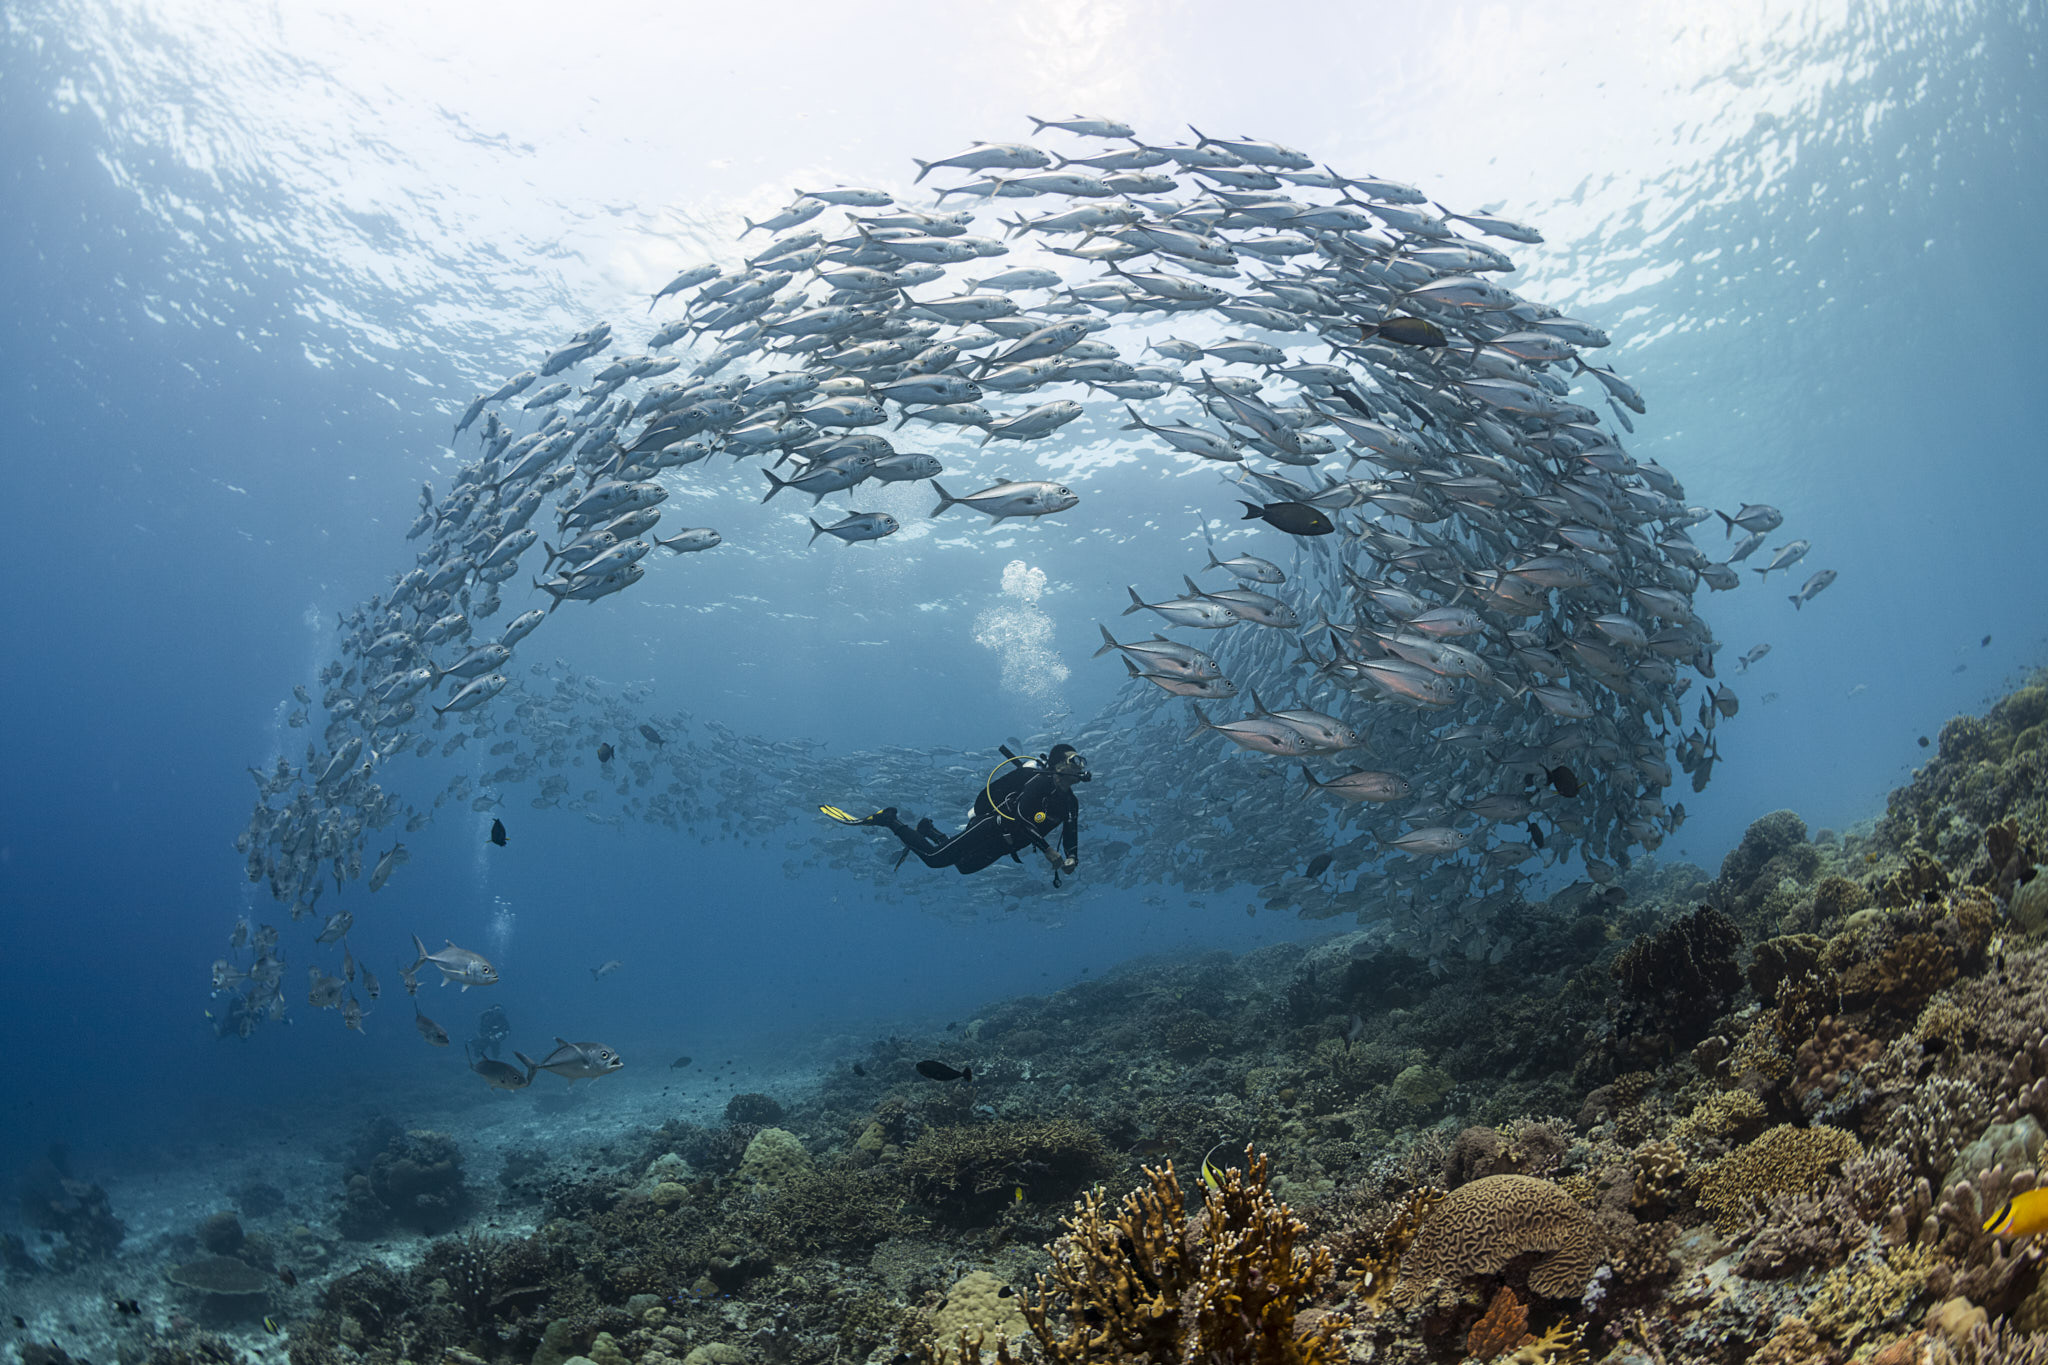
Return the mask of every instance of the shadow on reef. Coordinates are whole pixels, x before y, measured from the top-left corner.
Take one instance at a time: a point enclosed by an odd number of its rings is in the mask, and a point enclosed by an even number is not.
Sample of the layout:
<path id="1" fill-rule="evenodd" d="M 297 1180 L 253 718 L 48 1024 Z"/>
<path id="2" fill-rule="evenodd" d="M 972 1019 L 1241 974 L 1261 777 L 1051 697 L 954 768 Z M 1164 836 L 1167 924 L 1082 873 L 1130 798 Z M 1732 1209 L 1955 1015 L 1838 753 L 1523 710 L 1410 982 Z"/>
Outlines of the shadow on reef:
<path id="1" fill-rule="evenodd" d="M 1939 750 L 1867 833 L 1810 832 L 1792 811 L 1759 818 L 1718 870 L 1639 864 L 1615 890 L 1576 888 L 1500 914 L 1489 953 L 1426 963 L 1365 930 L 1318 943 L 1144 963 L 1046 997 L 1009 1000 L 941 1035 L 881 1039 L 803 1095 L 736 1095 L 723 1122 L 620 1134 L 594 1152 L 513 1152 L 490 1191 L 468 1188 L 446 1139 L 389 1128 L 355 1154 L 343 1218 L 451 1230 L 475 1202 L 538 1211 L 532 1234 L 443 1236 L 411 1267 L 369 1261 L 318 1286 L 318 1310 L 288 1325 L 292 1365 L 795 1365 L 1004 1361 L 1333 1365 L 1339 1360 L 1689 1363 L 2048 1362 L 2048 1299 L 2034 1227 L 2048 1228 L 2048 1194 L 2034 1195 L 2048 1112 L 2048 880 L 2034 876 L 2044 822 L 2046 690 L 2036 681 L 1980 720 L 1951 722 Z M 915 1068 L 941 1056 L 973 1080 L 930 1081 Z"/>

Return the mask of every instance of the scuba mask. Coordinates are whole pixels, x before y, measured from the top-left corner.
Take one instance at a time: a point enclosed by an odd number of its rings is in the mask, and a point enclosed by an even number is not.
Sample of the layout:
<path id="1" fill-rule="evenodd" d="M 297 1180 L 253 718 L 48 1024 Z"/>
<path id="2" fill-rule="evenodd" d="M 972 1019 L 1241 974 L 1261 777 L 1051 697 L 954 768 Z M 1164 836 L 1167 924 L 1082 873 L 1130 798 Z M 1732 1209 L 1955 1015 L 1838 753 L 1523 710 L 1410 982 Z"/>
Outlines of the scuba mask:
<path id="1" fill-rule="evenodd" d="M 1092 775 L 1084 759 L 1069 745 L 1061 744 L 1053 747 L 1046 759 L 1047 764 L 1054 775 L 1070 782 L 1087 782 L 1092 780 Z"/>

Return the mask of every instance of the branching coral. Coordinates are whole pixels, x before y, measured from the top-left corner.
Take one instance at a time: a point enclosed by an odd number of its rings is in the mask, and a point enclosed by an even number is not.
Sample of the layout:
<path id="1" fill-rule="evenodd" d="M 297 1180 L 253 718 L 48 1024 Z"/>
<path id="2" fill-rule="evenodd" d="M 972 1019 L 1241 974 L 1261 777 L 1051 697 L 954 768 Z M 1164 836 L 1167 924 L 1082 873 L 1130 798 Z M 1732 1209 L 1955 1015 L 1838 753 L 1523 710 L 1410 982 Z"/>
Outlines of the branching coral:
<path id="1" fill-rule="evenodd" d="M 1871 1333 L 1901 1327 L 1909 1307 L 1922 1300 L 1942 1277 L 1938 1256 L 1930 1247 L 1887 1247 L 1881 1255 L 1871 1255 L 1831 1270 L 1807 1308 L 1807 1319 L 1817 1331 L 1850 1346 Z"/>
<path id="2" fill-rule="evenodd" d="M 1669 1136 L 1672 1143 L 1688 1147 L 1698 1147 L 1707 1142 L 1730 1138 L 1745 1131 L 1754 1132 L 1761 1127 L 1765 1112 L 1762 1102 L 1747 1091 L 1736 1090 L 1717 1093 L 1702 1100 L 1687 1116 L 1671 1125 Z"/>
<path id="3" fill-rule="evenodd" d="M 1443 1190 L 1432 1187 L 1422 1187 L 1411 1190 L 1360 1254 L 1351 1272 L 1353 1294 L 1374 1313 L 1382 1311 L 1388 1304 L 1400 1274 L 1403 1259 L 1426 1218 L 1447 1196 Z"/>
<path id="4" fill-rule="evenodd" d="M 1443 1285 L 1456 1293 L 1471 1277 L 1492 1274 L 1523 1253 L 1544 1253 L 1531 1267 L 1527 1283 L 1533 1292 L 1551 1298 L 1580 1298 L 1603 1250 L 1600 1236 L 1587 1213 L 1566 1191 L 1549 1181 L 1504 1174 L 1475 1181 L 1449 1194 L 1423 1221 L 1401 1262 L 1400 1275 L 1389 1299 L 1398 1307 L 1411 1307 Z"/>
<path id="5" fill-rule="evenodd" d="M 1308 1229 L 1266 1189 L 1266 1159 L 1249 1153 L 1248 1170 L 1226 1170 L 1210 1190 L 1203 1209 L 1190 1220 L 1172 1166 L 1145 1169 L 1147 1183 L 1112 1208 L 1100 1190 L 1088 1192 L 1065 1222 L 1066 1232 L 1049 1248 L 1053 1268 L 1023 1312 L 1049 1359 L 1064 1365 L 1198 1361 L 1229 1365 L 1338 1365 L 1346 1356 L 1336 1337 L 1348 1321 L 1326 1315 L 1305 1331 L 1297 1331 L 1296 1314 L 1335 1277 L 1328 1250 L 1301 1246 Z"/>
<path id="6" fill-rule="evenodd" d="M 1862 1154 L 1859 1141 L 1847 1131 L 1820 1126 L 1805 1128 L 1781 1124 L 1723 1158 L 1701 1169 L 1693 1181 L 1700 1204 L 1714 1214 L 1718 1225 L 1725 1234 L 1741 1227 L 1760 1203 L 1773 1195 L 1816 1190 L 1834 1165 Z"/>

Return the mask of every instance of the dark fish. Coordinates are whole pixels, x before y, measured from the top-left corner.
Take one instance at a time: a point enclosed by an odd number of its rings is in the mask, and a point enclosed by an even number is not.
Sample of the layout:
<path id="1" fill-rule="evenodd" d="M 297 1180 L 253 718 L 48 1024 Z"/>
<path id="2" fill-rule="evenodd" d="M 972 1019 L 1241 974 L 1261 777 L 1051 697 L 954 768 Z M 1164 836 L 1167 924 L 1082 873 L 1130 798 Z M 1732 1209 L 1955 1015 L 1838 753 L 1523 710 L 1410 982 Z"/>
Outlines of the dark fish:
<path id="1" fill-rule="evenodd" d="M 1384 318 L 1379 324 L 1357 323 L 1366 340 L 1376 337 L 1403 345 L 1415 347 L 1442 347 L 1448 344 L 1448 339 L 1440 327 L 1424 318 L 1402 315 Z"/>
<path id="2" fill-rule="evenodd" d="M 602 764 L 608 763 L 612 760 L 615 751 L 609 742 L 600 744 L 597 750 L 598 761 Z"/>
<path id="3" fill-rule="evenodd" d="M 1553 788 L 1561 795 L 1567 798 L 1574 798 L 1580 793 L 1580 783 L 1575 774 L 1568 767 L 1561 766 L 1546 770 L 1546 777 Z"/>
<path id="4" fill-rule="evenodd" d="M 660 746 L 665 746 L 665 737 L 650 724 L 643 723 L 638 726 L 638 732 L 653 745 Z"/>
<path id="5" fill-rule="evenodd" d="M 27 1323 L 23 1316 L 17 1314 L 12 1316 L 12 1320 L 16 1328 L 24 1330 L 27 1328 Z"/>
<path id="6" fill-rule="evenodd" d="M 501 819 L 494 818 L 489 836 L 489 842 L 501 848 L 507 845 L 507 833 Z"/>
<path id="7" fill-rule="evenodd" d="M 1334 391 L 1338 397 L 1362 417 L 1371 420 L 1374 416 L 1371 410 L 1357 393 L 1349 387 L 1339 386 Z"/>
<path id="8" fill-rule="evenodd" d="M 851 1067 L 852 1074 L 858 1077 L 865 1077 L 867 1074 L 865 1069 L 860 1063 L 854 1063 Z"/>
<path id="9" fill-rule="evenodd" d="M 691 1063 L 693 1059 L 687 1055 L 676 1058 L 670 1065 L 669 1069 L 679 1069 L 688 1067 Z"/>
<path id="10" fill-rule="evenodd" d="M 1927 736 L 1923 735 L 1918 738 L 1917 742 L 1919 747 L 1926 748 L 1930 747 L 1930 741 Z"/>
<path id="11" fill-rule="evenodd" d="M 138 1302 L 134 1298 L 122 1299 L 114 1299 L 114 1305 L 118 1312 L 124 1315 L 139 1316 L 142 1311 Z"/>
<path id="12" fill-rule="evenodd" d="M 288 1287 L 296 1287 L 298 1283 L 298 1278 L 290 1266 L 279 1266 L 278 1271 L 278 1278 Z"/>
<path id="13" fill-rule="evenodd" d="M 1143 1159 L 1150 1159 L 1165 1155 L 1170 1149 L 1170 1143 L 1164 1139 L 1154 1138 L 1139 1141 L 1131 1146 L 1128 1154 Z"/>
<path id="14" fill-rule="evenodd" d="M 1333 860 L 1333 854 L 1329 852 L 1324 852 L 1315 856 L 1309 863 L 1304 871 L 1304 875 L 1310 878 L 1316 878 L 1329 868 Z"/>
<path id="15" fill-rule="evenodd" d="M 972 1077 L 971 1068 L 957 1070 L 935 1060 L 926 1060 L 918 1063 L 915 1068 L 919 1074 L 929 1079 L 940 1081 L 964 1080 L 971 1083 Z"/>
<path id="16" fill-rule="evenodd" d="M 1305 537 L 1329 534 L 1335 529 L 1333 523 L 1320 509 L 1305 503 L 1284 501 L 1261 506 L 1246 502 L 1240 502 L 1246 509 L 1242 520 L 1260 519 L 1288 534 Z"/>
<path id="17" fill-rule="evenodd" d="M 1534 845 L 1540 850 L 1544 847 L 1544 836 L 1539 826 L 1532 820 L 1527 827 L 1528 832 Z"/>
<path id="18" fill-rule="evenodd" d="M 1987 634 L 1980 639 L 1980 647 L 1988 647 L 1992 640 L 1992 635 Z"/>

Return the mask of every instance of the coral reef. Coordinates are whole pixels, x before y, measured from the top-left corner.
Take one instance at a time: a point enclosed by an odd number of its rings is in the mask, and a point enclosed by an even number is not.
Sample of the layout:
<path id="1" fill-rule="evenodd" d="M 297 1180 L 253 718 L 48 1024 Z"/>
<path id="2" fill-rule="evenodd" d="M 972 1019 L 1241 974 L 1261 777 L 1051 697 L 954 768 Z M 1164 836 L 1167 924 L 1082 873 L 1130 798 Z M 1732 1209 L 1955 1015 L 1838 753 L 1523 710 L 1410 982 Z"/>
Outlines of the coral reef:
<path id="1" fill-rule="evenodd" d="M 2048 820 L 2048 687 L 2036 679 L 1981 718 L 1962 718 L 1874 827 L 1813 832 L 1786 810 L 1756 820 L 1717 873 L 1644 859 L 1617 872 L 1619 896 L 1569 888 L 1539 902 L 1502 892 L 1484 952 L 1431 955 L 1382 926 L 1248 952 L 1152 959 L 1044 996 L 996 1002 L 956 1028 L 864 1042 L 814 1086 L 732 1096 L 722 1120 L 610 1133 L 600 1145 L 514 1149 L 488 1190 L 470 1191 L 452 1138 L 381 1122 L 355 1143 L 334 1227 L 317 1212 L 245 1183 L 227 1210 L 166 1238 L 173 1302 L 200 1316 L 211 1274 L 284 1318 L 293 1365 L 846 1365 L 861 1361 L 1334 1365 L 1346 1361 L 1835 1365 L 2048 1360 L 2048 1281 L 2039 1237 L 1985 1231 L 2004 1202 L 2036 1189 L 2048 1136 L 2048 879 L 2036 875 Z M 104 1195 L 51 1162 L 22 1206 L 29 1239 L 0 1245 L 16 1286 L 114 1274 L 128 1262 Z M 241 1365 L 187 1326 L 130 1342 L 119 1365 Z M 933 1086 L 913 1068 L 934 1055 L 973 1064 L 973 1082 Z M 336 1230 L 391 1241 L 371 1262 L 339 1260 Z M 308 1281 L 287 1292 L 269 1268 L 289 1263 Z"/>
<path id="2" fill-rule="evenodd" d="M 348 1172 L 345 1182 L 343 1211 L 338 1223 L 343 1235 L 356 1240 L 370 1240 L 399 1225 L 428 1233 L 443 1232 L 459 1224 L 469 1202 L 460 1148 L 447 1134 L 425 1130 L 393 1133 L 365 1164 Z"/>
<path id="3" fill-rule="evenodd" d="M 110 1199 L 100 1185 L 74 1177 L 65 1148 L 56 1145 L 22 1177 L 18 1203 L 23 1224 L 40 1232 L 63 1237 L 51 1258 L 61 1270 L 113 1256 L 126 1236 L 126 1225 L 112 1213 Z"/>

